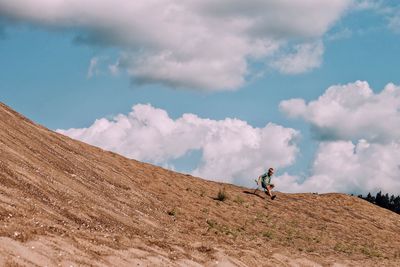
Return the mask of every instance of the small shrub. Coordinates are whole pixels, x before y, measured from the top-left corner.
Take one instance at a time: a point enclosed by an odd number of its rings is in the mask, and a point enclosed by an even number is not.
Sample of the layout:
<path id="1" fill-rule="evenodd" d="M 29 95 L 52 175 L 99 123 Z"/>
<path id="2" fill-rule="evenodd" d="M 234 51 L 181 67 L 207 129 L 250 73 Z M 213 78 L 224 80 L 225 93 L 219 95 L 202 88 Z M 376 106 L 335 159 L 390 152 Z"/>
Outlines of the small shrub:
<path id="1" fill-rule="evenodd" d="M 214 251 L 214 249 L 208 246 L 205 246 L 203 245 L 199 247 L 198 246 L 197 250 L 202 253 L 209 253 Z"/>
<path id="2" fill-rule="evenodd" d="M 242 232 L 246 230 L 245 226 L 241 226 L 238 228 L 237 229 L 238 232 Z"/>
<path id="3" fill-rule="evenodd" d="M 220 189 L 217 196 L 217 200 L 221 201 L 225 201 L 227 199 L 227 195 L 225 191 L 225 189 L 220 190 L 222 189 Z"/>
<path id="4" fill-rule="evenodd" d="M 296 228 L 300 227 L 299 226 L 299 225 L 298 221 L 294 220 L 290 220 L 292 221 L 289 221 L 288 225 L 289 223 L 289 226 Z"/>
<path id="5" fill-rule="evenodd" d="M 263 235 L 262 233 L 263 237 L 267 237 L 268 239 L 272 239 L 273 235 L 274 234 L 270 231 L 265 231 L 264 233 L 263 231 Z"/>
<path id="6" fill-rule="evenodd" d="M 167 214 L 171 216 L 174 216 L 175 217 L 177 213 L 176 209 L 174 207 L 173 209 L 168 211 Z"/>
<path id="7" fill-rule="evenodd" d="M 305 250 L 306 252 L 311 253 L 311 252 L 315 252 L 316 249 L 313 247 L 307 247 Z"/>
<path id="8" fill-rule="evenodd" d="M 255 217 L 254 216 L 255 221 L 262 221 L 264 216 L 265 216 L 262 212 L 258 211 L 257 210 Z"/>
<path id="9" fill-rule="evenodd" d="M 209 229 L 215 228 L 217 226 L 217 222 L 211 219 L 210 220 L 206 220 L 207 223 L 209 227 Z"/>
<path id="10" fill-rule="evenodd" d="M 305 241 L 309 244 L 313 243 L 317 244 L 315 243 L 321 243 L 321 237 L 317 236 L 312 236 L 302 233 L 304 232 L 298 231 L 297 234 L 299 239 L 301 239 Z"/>

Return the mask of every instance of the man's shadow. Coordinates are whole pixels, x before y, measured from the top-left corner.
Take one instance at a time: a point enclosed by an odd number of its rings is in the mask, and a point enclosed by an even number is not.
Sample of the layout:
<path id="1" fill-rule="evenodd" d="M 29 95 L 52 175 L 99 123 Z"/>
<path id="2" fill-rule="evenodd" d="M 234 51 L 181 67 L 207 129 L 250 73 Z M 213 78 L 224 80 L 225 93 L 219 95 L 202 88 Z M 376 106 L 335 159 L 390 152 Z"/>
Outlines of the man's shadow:
<path id="1" fill-rule="evenodd" d="M 258 193 L 259 191 L 262 192 L 262 191 L 256 189 L 257 190 L 248 191 L 250 190 L 244 190 L 243 193 L 247 194 L 254 195 L 260 198 L 265 199 L 263 196 L 258 195 Z"/>

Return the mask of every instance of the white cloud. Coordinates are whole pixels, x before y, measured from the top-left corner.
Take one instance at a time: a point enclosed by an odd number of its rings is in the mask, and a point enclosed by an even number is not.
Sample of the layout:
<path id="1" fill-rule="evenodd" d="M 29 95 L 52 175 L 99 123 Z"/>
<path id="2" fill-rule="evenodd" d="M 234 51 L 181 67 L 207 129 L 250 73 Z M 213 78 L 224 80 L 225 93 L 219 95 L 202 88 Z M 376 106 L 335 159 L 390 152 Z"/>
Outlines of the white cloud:
<path id="1" fill-rule="evenodd" d="M 112 121 L 104 118 L 96 120 L 90 127 L 81 129 L 57 130 L 58 132 L 74 138 L 132 158 L 158 164 L 164 166 L 170 166 L 169 161 L 183 157 L 190 151 L 197 150 L 202 152 L 201 161 L 197 163 L 197 167 L 193 170 L 193 174 L 209 179 L 253 186 L 254 178 L 267 168 L 271 166 L 278 167 L 288 166 L 294 162 L 298 149 L 295 142 L 299 132 L 292 129 L 269 123 L 264 128 L 255 128 L 243 121 L 236 119 L 214 120 L 200 118 L 193 114 L 184 114 L 176 120 L 171 119 L 164 110 L 153 108 L 151 105 L 134 105 L 132 112 L 127 115 L 118 115 Z"/>
<path id="2" fill-rule="evenodd" d="M 137 1 L 123 0 L 71 0 L 67 1 L 61 0 L 0 0 L 0 17 L 10 18 L 14 21 L 22 21 L 47 27 L 63 29 L 67 28 L 80 29 L 82 34 L 75 39 L 79 42 L 94 43 L 117 47 L 123 50 L 120 66 L 128 70 L 134 81 L 141 83 L 161 83 L 176 87 L 207 90 L 232 90 L 242 86 L 249 74 L 248 64 L 249 60 L 271 60 L 272 56 L 293 39 L 306 43 L 310 39 L 319 39 L 340 17 L 350 5 L 351 0 L 334 0 L 330 1 L 310 0 L 293 1 L 285 0 L 273 0 L 269 1 L 251 0 L 247 1 L 231 0 L 212 1 L 208 0 L 190 0 L 186 1 L 170 0 L 141 0 Z M 306 71 L 319 65 L 322 48 L 320 44 L 314 47 L 320 52 L 313 57 L 311 51 L 305 52 L 307 62 L 302 65 L 300 55 L 292 60 L 296 61 L 297 67 L 289 73 Z"/>
<path id="3" fill-rule="evenodd" d="M 281 110 L 291 117 L 299 117 L 311 124 L 313 130 L 320 142 L 309 176 L 304 178 L 293 176 L 286 174 L 279 178 L 282 190 L 292 192 L 304 191 L 319 192 L 336 192 L 359 193 L 376 192 L 380 190 L 391 193 L 400 193 L 400 87 L 390 83 L 379 93 L 374 93 L 367 82 L 359 81 L 345 85 L 337 85 L 329 87 L 318 99 L 307 103 L 302 99 L 293 99 L 281 102 L 280 106 Z"/>
<path id="4" fill-rule="evenodd" d="M 306 104 L 304 100 L 300 99 L 293 99 L 280 102 L 280 108 L 283 112 L 292 117 L 299 117 L 310 123 L 314 132 L 319 139 L 326 140 L 354 140 L 365 139 L 371 142 L 385 143 L 400 140 L 400 98 L 400 87 L 389 84 L 379 93 L 374 93 L 367 82 L 359 81 L 345 85 L 337 85 L 329 87 L 323 95 L 317 99 Z"/>
<path id="5" fill-rule="evenodd" d="M 97 57 L 93 57 L 90 61 L 90 62 L 87 74 L 87 78 L 92 78 L 93 76 L 98 74 L 98 68 L 97 70 L 99 58 Z"/>
<path id="6" fill-rule="evenodd" d="M 321 41 L 316 41 L 318 42 L 300 44 L 294 47 L 295 51 L 293 53 L 287 54 L 276 60 L 275 62 L 271 63 L 271 66 L 279 70 L 280 72 L 288 74 L 297 74 L 309 71 L 320 66 L 322 62 L 322 57 L 324 50 L 323 45 Z"/>
<path id="7" fill-rule="evenodd" d="M 380 144 L 373 144 L 369 143 L 365 140 L 361 140 L 354 144 L 350 141 L 322 142 L 319 146 L 312 169 L 312 175 L 302 182 L 296 177 L 291 176 L 287 174 L 277 179 L 282 189 L 289 192 L 317 192 L 321 193 L 332 192 L 360 193 L 365 194 L 369 192 L 375 192 L 382 191 L 397 195 L 400 191 L 400 143 Z"/>

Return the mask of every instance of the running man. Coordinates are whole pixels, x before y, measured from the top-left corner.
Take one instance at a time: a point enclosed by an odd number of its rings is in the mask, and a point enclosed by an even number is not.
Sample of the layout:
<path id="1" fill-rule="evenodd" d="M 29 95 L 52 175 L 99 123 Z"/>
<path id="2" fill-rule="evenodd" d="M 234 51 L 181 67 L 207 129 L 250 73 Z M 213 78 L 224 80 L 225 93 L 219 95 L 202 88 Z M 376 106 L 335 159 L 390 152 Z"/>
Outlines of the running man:
<path id="1" fill-rule="evenodd" d="M 271 183 L 271 180 L 274 173 L 274 169 L 269 167 L 268 172 L 267 172 L 263 174 L 258 177 L 258 180 L 256 180 L 258 186 L 261 186 L 264 190 L 265 193 L 269 196 L 270 196 L 271 200 L 275 199 L 276 195 L 272 195 L 272 189 L 274 188 L 274 184 Z M 254 193 L 258 190 L 258 187 L 257 187 Z"/>

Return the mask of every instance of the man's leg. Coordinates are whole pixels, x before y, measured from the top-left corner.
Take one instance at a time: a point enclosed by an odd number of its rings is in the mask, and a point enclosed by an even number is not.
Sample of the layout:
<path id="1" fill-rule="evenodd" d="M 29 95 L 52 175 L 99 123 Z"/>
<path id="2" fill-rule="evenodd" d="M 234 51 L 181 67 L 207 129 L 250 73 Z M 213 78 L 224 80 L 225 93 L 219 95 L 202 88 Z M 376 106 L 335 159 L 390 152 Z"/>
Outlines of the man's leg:
<path id="1" fill-rule="evenodd" d="M 268 196 L 272 197 L 271 190 L 270 192 L 271 188 L 269 185 L 266 187 L 265 188 L 265 192 Z"/>
<path id="2" fill-rule="evenodd" d="M 275 185 L 271 184 L 267 186 L 266 189 L 266 194 L 270 196 L 272 200 L 277 196 L 273 195 L 272 194 L 272 189 L 275 187 L 273 186 Z"/>
<path id="3" fill-rule="evenodd" d="M 253 194 L 255 194 L 259 188 L 260 184 L 260 177 L 258 177 L 255 181 L 257 185 L 257 186 L 254 191 Z"/>

